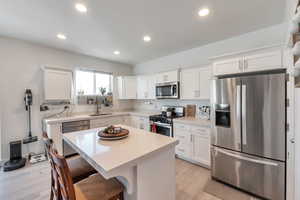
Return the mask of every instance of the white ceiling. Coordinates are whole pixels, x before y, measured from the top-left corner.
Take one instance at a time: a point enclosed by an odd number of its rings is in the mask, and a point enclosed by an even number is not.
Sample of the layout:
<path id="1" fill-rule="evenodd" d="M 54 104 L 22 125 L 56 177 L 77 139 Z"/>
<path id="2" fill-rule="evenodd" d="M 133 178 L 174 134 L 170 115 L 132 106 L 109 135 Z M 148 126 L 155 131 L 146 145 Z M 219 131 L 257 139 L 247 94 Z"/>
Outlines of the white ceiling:
<path id="1" fill-rule="evenodd" d="M 64 49 L 111 60 L 133 64 L 138 63 L 187 49 L 199 46 L 272 25 L 281 23 L 284 19 L 285 1 L 281 0 L 101 0 L 4 0 L 0 0 L 0 35 L 8 36 L 32 41 L 53 47 Z M 88 8 L 88 12 L 83 14 L 74 9 L 75 2 L 84 2 Z M 210 8 L 212 14 L 201 19 L 197 14 L 198 10 L 204 6 Z M 65 33 L 68 38 L 64 41 L 58 40 L 55 35 L 60 32 Z M 147 44 L 142 41 L 143 34 L 149 34 L 153 40 Z M 118 55 L 112 54 L 116 49 L 122 53 Z"/>

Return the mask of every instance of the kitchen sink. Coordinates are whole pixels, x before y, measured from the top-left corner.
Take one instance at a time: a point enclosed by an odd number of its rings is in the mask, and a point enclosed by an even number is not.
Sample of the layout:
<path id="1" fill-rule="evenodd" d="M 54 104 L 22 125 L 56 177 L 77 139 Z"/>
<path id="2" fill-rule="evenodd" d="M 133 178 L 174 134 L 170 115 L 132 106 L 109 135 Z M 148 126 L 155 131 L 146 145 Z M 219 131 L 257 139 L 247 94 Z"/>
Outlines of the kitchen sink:
<path id="1" fill-rule="evenodd" d="M 101 113 L 97 114 L 92 114 L 88 116 L 101 116 L 108 115 L 112 115 L 112 113 Z"/>

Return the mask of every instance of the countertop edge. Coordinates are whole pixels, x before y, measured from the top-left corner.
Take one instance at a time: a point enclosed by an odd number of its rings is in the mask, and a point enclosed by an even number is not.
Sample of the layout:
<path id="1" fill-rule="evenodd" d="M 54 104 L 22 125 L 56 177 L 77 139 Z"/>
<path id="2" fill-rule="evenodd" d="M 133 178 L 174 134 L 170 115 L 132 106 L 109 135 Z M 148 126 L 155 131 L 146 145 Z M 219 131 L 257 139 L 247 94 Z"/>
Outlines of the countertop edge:
<path id="1" fill-rule="evenodd" d="M 134 158 L 131 160 L 120 164 L 120 165 L 109 168 L 104 168 L 96 163 L 95 164 L 94 160 L 87 155 L 74 145 L 73 144 L 67 137 L 68 134 L 64 134 L 66 135 L 63 135 L 63 139 L 82 156 L 92 165 L 103 173 L 109 173 L 114 170 L 116 170 L 123 167 L 130 166 L 131 164 L 136 165 L 138 161 L 145 159 L 154 155 L 155 154 L 170 148 L 174 148 L 175 150 L 175 146 L 179 144 L 179 140 L 177 139 L 173 139 L 175 140 L 166 145 L 157 149 L 151 151 L 147 153 L 146 154 L 136 158 Z"/>
<path id="2" fill-rule="evenodd" d="M 155 115 L 156 113 L 157 112 L 149 113 L 151 112 L 147 113 L 148 112 L 143 113 L 143 111 L 125 111 L 123 112 L 111 112 L 114 114 L 108 115 L 97 116 L 81 115 L 68 117 L 58 118 L 51 118 L 47 119 L 47 118 L 42 121 L 47 124 L 53 124 L 66 122 L 84 120 L 90 120 L 107 118 L 111 117 L 120 116 L 132 115 L 137 116 L 148 117 L 151 115 Z"/>

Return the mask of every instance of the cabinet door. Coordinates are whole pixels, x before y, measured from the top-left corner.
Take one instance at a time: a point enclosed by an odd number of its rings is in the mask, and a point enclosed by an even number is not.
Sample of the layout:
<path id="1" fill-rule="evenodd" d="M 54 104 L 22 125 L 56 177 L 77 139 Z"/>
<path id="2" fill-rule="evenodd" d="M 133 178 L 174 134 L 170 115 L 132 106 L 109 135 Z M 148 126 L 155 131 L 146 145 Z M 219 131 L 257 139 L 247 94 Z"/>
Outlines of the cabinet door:
<path id="1" fill-rule="evenodd" d="M 247 56 L 244 57 L 244 68 L 245 72 L 249 72 L 266 70 L 282 68 L 283 67 L 282 60 L 282 54 L 281 50 L 276 50 L 278 51 L 275 51 L 264 53 Z"/>
<path id="2" fill-rule="evenodd" d="M 174 70 L 174 71 L 165 72 L 157 74 L 156 75 L 156 83 L 163 83 L 170 82 L 174 82 L 178 81 L 178 70 Z"/>
<path id="3" fill-rule="evenodd" d="M 160 74 L 156 74 L 155 77 L 156 83 L 164 83 L 165 82 L 164 79 L 166 76 L 164 76 L 164 73 L 158 73 Z"/>
<path id="4" fill-rule="evenodd" d="M 44 88 L 45 100 L 69 100 L 71 99 L 72 91 L 72 87 L 73 77 L 72 72 L 67 71 L 53 70 L 49 69 L 45 69 L 44 74 Z"/>
<path id="5" fill-rule="evenodd" d="M 129 76 L 125 77 L 125 88 L 126 98 L 129 99 L 136 99 L 137 95 L 137 88 L 136 77 L 132 76 Z"/>
<path id="6" fill-rule="evenodd" d="M 174 71 L 167 72 L 164 76 L 166 77 L 165 82 L 177 82 L 178 80 L 178 70 L 174 70 Z"/>
<path id="7" fill-rule="evenodd" d="M 213 65 L 213 73 L 215 76 L 222 75 L 230 74 L 241 73 L 243 71 L 242 68 L 241 58 L 232 58 L 234 59 L 229 59 L 221 61 L 214 62 Z"/>
<path id="8" fill-rule="evenodd" d="M 147 76 L 138 76 L 137 79 L 137 99 L 147 99 L 148 93 L 148 80 Z"/>
<path id="9" fill-rule="evenodd" d="M 156 86 L 155 76 L 151 75 L 149 76 L 148 77 L 148 86 L 147 95 L 147 99 L 156 99 L 155 90 L 156 90 L 155 86 Z"/>
<path id="10" fill-rule="evenodd" d="M 201 99 L 210 99 L 211 83 L 211 72 L 210 68 L 206 68 L 204 69 L 200 69 L 199 72 L 199 88 L 200 92 L 199 97 Z"/>
<path id="11" fill-rule="evenodd" d="M 122 77 L 117 77 L 117 82 L 118 94 L 118 98 L 120 99 L 124 99 L 126 98 L 125 93 L 125 89 L 124 89 L 125 87 L 124 82 L 124 78 Z"/>
<path id="12" fill-rule="evenodd" d="M 181 77 L 180 75 L 181 83 L 180 81 L 181 87 L 181 99 L 194 99 L 198 97 L 199 97 L 200 93 L 199 88 L 199 76 L 198 69 L 186 69 L 181 71 Z"/>
<path id="13" fill-rule="evenodd" d="M 209 134 L 205 133 L 197 132 L 192 132 L 192 156 L 193 160 L 200 163 L 205 165 L 210 166 L 210 141 Z"/>
<path id="14" fill-rule="evenodd" d="M 189 126 L 182 124 L 174 124 L 174 136 L 177 140 L 178 138 L 179 143 L 175 148 L 175 153 L 178 155 L 188 159 L 192 159 L 192 152 L 191 154 L 192 146 L 192 138 L 190 133 Z"/>

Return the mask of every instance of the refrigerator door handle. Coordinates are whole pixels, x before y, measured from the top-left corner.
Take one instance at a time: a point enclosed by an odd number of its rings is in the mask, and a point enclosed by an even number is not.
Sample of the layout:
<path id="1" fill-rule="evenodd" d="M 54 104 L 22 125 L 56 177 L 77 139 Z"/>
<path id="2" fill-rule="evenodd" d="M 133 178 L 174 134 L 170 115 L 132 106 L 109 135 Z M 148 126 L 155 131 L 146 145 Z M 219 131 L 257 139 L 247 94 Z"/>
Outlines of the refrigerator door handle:
<path id="1" fill-rule="evenodd" d="M 216 152 L 219 152 L 228 156 L 233 157 L 237 159 L 251 162 L 259 164 L 268 165 L 277 167 L 279 165 L 276 163 L 268 161 L 264 161 L 255 159 L 242 156 L 234 154 L 235 153 L 231 153 L 220 149 L 215 149 Z"/>
<path id="2" fill-rule="evenodd" d="M 246 123 L 247 125 L 246 112 L 247 112 L 246 109 L 247 105 L 245 104 L 247 103 L 246 99 L 247 97 L 246 93 L 247 88 L 245 84 L 243 84 L 242 87 L 242 109 L 241 107 L 242 111 L 242 143 L 243 145 L 247 145 L 247 130 Z"/>
<path id="3" fill-rule="evenodd" d="M 241 130 L 241 110 L 240 112 L 241 106 L 241 87 L 242 86 L 238 85 L 236 87 L 236 103 L 237 101 L 236 106 L 236 114 L 238 122 L 237 125 L 238 131 L 240 134 Z M 240 137 L 236 137 L 236 144 L 238 145 L 238 149 L 241 150 L 241 143 L 240 139 L 241 139 Z"/>

